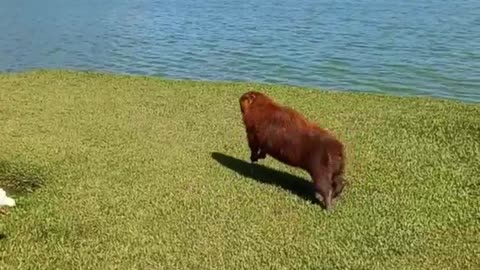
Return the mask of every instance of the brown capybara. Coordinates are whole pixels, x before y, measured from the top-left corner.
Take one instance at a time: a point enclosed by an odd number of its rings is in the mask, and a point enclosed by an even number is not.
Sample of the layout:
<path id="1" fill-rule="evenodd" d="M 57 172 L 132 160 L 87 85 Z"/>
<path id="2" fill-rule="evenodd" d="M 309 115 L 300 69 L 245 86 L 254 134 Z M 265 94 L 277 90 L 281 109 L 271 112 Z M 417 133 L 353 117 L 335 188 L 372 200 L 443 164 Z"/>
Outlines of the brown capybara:
<path id="1" fill-rule="evenodd" d="M 314 183 L 316 199 L 323 202 L 325 209 L 330 210 L 333 199 L 342 193 L 345 183 L 344 177 L 345 157 L 344 146 L 333 134 L 309 121 L 298 112 L 288 107 L 278 104 L 266 95 L 256 91 L 248 91 L 241 96 L 239 100 L 243 121 L 246 131 L 249 147 L 251 151 L 250 159 L 252 163 L 264 158 L 268 155 L 285 164 L 303 169 L 309 173 Z"/>

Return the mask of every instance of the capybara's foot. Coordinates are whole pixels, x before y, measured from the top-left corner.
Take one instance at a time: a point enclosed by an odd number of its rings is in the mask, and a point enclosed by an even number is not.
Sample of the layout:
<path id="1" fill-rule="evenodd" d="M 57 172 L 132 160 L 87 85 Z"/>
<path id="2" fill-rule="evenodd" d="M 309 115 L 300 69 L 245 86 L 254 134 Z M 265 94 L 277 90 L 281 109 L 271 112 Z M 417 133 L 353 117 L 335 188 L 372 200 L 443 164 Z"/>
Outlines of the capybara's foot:
<path id="1" fill-rule="evenodd" d="M 264 151 L 260 150 L 257 154 L 257 152 L 252 152 L 250 156 L 250 159 L 252 163 L 256 162 L 260 159 L 265 159 L 266 157 L 266 153 Z"/>
<path id="2" fill-rule="evenodd" d="M 331 199 L 331 192 L 330 190 L 330 195 L 327 195 L 327 200 L 324 200 L 324 198 L 320 193 L 316 192 L 315 195 L 316 198 L 319 202 L 325 209 L 325 210 L 329 211 L 331 210 L 333 205 L 333 201 Z"/>

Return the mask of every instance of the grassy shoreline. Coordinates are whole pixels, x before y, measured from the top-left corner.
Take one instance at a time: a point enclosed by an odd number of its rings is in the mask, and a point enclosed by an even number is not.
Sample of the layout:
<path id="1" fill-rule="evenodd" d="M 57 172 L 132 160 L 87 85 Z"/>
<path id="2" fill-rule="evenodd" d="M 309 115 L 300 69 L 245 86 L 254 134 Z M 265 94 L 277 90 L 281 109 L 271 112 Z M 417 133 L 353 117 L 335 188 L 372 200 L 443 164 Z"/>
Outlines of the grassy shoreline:
<path id="1" fill-rule="evenodd" d="M 244 83 L 204 82 L 87 72 L 37 70 L 19 73 L 0 74 L 0 143 L 0 187 L 7 181 L 41 179 L 42 185 L 31 193 L 20 191 L 16 197 L 18 204 L 7 216 L 0 216 L 0 268 L 124 269 L 158 267 L 169 269 L 257 269 L 264 268 L 287 269 L 472 269 L 480 267 L 480 223 L 478 218 L 480 161 L 480 106 L 453 100 L 314 90 L 306 88 Z M 269 94 L 280 102 L 296 108 L 311 119 L 332 130 L 346 143 L 348 158 L 347 176 L 352 182 L 329 216 L 309 201 L 305 188 L 310 181 L 306 174 L 268 158 L 251 170 L 248 160 L 248 149 L 239 113 L 238 96 L 249 88 L 256 88 Z"/>

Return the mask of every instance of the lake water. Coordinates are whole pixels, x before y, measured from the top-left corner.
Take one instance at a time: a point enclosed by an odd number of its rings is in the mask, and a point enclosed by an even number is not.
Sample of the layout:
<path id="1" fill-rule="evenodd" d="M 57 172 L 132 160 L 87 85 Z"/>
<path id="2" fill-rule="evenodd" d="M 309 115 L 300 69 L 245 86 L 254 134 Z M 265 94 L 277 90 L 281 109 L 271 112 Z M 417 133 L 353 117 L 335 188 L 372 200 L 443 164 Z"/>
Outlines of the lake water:
<path id="1" fill-rule="evenodd" d="M 114 0 L 107 1 L 90 0 L 0 0 L 0 71 L 18 71 L 35 68 L 55 68 L 86 69 L 191 79 L 212 80 L 253 81 L 308 86 L 330 89 L 383 92 L 405 95 L 426 95 L 480 102 L 480 0 L 457 0 L 453 1 L 435 0 L 348 0 L 342 1 L 308 0 Z"/>

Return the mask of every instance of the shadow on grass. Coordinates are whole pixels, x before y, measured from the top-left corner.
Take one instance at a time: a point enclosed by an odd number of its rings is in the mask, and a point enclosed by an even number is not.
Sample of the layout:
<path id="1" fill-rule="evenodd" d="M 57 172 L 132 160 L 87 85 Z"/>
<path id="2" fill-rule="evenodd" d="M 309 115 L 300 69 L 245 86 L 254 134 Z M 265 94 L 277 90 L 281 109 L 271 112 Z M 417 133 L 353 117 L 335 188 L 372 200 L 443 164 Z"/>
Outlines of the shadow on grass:
<path id="1" fill-rule="evenodd" d="M 8 193 L 10 193 L 18 195 L 23 194 L 30 193 L 41 187 L 43 185 L 45 176 L 40 169 L 36 167 L 29 164 L 16 162 L 17 163 L 0 160 L 0 187 L 4 189 Z"/>
<path id="2" fill-rule="evenodd" d="M 294 194 L 307 201 L 314 204 L 318 204 L 318 202 L 315 198 L 313 187 L 313 183 L 292 174 L 272 169 L 260 164 L 254 164 L 229 156 L 217 152 L 213 152 L 211 157 L 224 166 L 246 177 L 250 178 L 259 182 L 272 185 L 277 186 L 289 191 Z"/>

